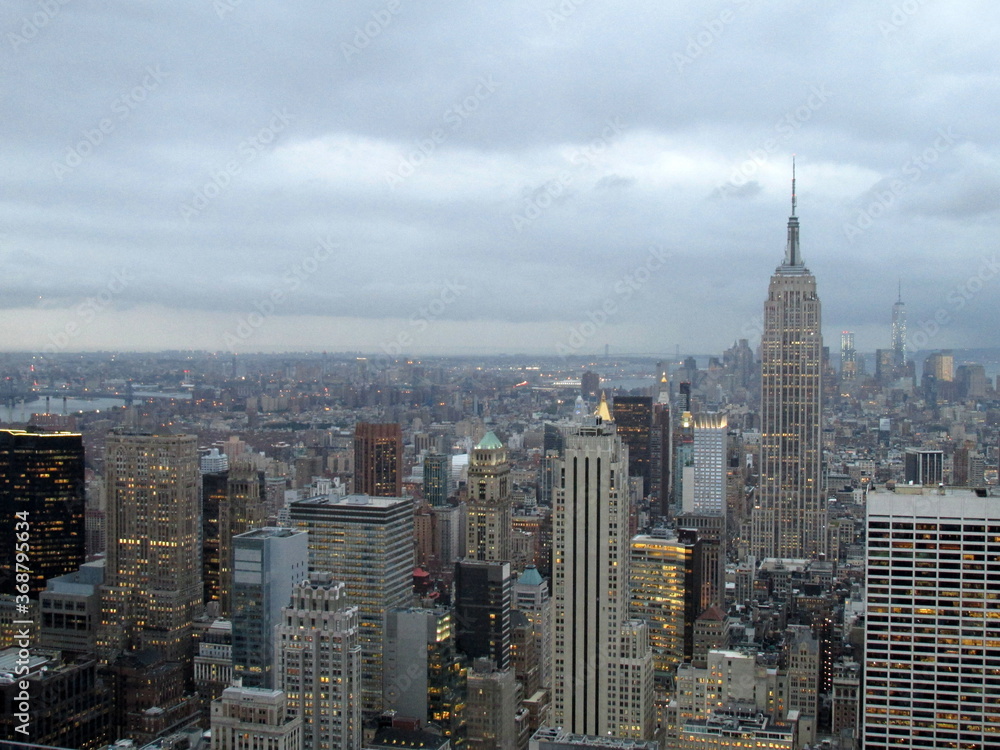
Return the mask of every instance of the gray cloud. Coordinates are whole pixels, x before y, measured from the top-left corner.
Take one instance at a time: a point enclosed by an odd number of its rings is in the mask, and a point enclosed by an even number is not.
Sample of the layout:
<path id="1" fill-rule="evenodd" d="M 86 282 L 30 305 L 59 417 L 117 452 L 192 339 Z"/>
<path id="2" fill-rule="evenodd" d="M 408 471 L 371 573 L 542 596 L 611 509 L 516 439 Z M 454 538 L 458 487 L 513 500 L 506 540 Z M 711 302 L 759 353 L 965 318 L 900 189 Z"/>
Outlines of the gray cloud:
<path id="1" fill-rule="evenodd" d="M 529 324 L 570 327 L 609 296 L 654 243 L 671 251 L 670 261 L 622 303 L 609 332 L 628 337 L 629 350 L 718 349 L 732 342 L 761 310 L 769 275 L 783 254 L 791 153 L 798 154 L 803 253 L 819 282 L 828 332 L 857 329 L 859 347 L 879 347 L 900 275 L 912 317 L 931 316 L 989 251 L 996 232 L 998 83 L 994 63 L 998 11 L 990 4 L 968 0 L 894 15 L 894 4 L 853 0 L 832 6 L 728 0 L 699 3 L 506 3 L 503 7 L 417 4 L 407 0 L 343 4 L 232 0 L 178 6 L 72 0 L 41 21 L 42 4 L 23 0 L 6 5 L 0 18 L 0 62 L 7 85 L 0 143 L 6 169 L 0 177 L 0 257 L 5 265 L 0 302 L 15 325 L 30 332 L 38 311 L 66 310 L 99 293 L 122 267 L 132 280 L 108 302 L 108 310 L 143 319 L 127 336 L 108 322 L 104 346 L 147 348 L 172 327 L 172 309 L 203 316 L 207 340 L 221 339 L 226 323 L 278 288 L 288 293 L 274 315 L 405 321 L 452 281 L 469 287 L 432 320 L 427 347 L 461 339 L 500 349 L 532 349 L 509 331 Z M 996 344 L 995 283 L 990 280 L 937 338 L 941 345 Z M 327 236 L 339 248 L 291 289 L 286 276 Z M 281 349 L 284 329 L 261 329 L 247 345 Z M 82 343 L 97 346 L 104 328 L 97 316 Z M 949 257 L 946 279 L 936 260 Z"/>

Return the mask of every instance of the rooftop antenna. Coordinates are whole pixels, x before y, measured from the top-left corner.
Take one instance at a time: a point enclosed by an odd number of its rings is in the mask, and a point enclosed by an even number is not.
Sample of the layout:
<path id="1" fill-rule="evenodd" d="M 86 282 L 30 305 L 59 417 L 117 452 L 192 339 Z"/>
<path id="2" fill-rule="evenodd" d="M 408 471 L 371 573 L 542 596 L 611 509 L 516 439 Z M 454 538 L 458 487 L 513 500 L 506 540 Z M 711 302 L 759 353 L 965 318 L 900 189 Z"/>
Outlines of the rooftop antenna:
<path id="1" fill-rule="evenodd" d="M 794 217 L 796 214 L 796 187 L 795 164 L 795 153 L 792 156 L 792 206 L 791 215 Z"/>

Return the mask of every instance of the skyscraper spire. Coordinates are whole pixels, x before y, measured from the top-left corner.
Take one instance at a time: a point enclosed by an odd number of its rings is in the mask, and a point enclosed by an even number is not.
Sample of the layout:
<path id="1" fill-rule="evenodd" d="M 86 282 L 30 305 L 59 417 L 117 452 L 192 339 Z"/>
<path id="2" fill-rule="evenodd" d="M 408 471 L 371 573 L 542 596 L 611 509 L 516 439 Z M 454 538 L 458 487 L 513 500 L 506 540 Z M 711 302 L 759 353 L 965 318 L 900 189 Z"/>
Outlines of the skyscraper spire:
<path id="1" fill-rule="evenodd" d="M 796 214 L 796 188 L 795 165 L 795 157 L 793 153 L 792 160 L 792 206 L 791 215 L 793 218 Z"/>
<path id="2" fill-rule="evenodd" d="M 801 269 L 803 264 L 800 256 L 799 237 L 799 224 L 796 212 L 795 171 L 795 164 L 793 155 L 792 174 L 792 208 L 791 215 L 788 222 L 788 237 L 784 262 L 782 267 Z"/>

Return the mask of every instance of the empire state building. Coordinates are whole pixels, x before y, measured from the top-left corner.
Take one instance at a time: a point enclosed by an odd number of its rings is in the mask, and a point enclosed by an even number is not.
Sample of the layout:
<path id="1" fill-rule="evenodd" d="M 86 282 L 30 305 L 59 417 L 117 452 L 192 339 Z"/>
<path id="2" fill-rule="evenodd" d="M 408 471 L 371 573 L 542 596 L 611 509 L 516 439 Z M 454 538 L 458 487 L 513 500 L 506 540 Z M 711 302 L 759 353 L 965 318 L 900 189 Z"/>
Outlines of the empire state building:
<path id="1" fill-rule="evenodd" d="M 796 214 L 795 181 L 793 168 L 792 191 L 792 212 L 788 222 L 788 237 L 784 260 L 771 277 L 764 313 L 764 328 L 761 341 L 762 375 L 760 477 L 752 518 L 751 550 L 756 557 L 814 558 L 826 552 L 826 510 L 822 486 L 822 382 L 821 308 L 814 275 L 803 265 L 799 244 L 799 222 Z"/>

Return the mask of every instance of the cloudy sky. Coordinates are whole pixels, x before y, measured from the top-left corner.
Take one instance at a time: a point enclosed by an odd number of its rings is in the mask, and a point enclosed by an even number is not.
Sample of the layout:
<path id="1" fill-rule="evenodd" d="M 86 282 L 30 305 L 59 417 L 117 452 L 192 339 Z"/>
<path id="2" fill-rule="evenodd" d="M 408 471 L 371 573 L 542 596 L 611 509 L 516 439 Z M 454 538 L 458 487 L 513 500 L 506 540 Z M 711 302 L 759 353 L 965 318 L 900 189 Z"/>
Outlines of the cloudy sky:
<path id="1" fill-rule="evenodd" d="M 3 89 L 0 243 L 4 351 L 192 348 L 235 351 L 350 350 L 396 354 L 611 351 L 621 353 L 718 352 L 738 338 L 758 338 L 767 281 L 784 252 L 792 155 L 796 155 L 803 257 L 818 279 L 827 343 L 837 348 L 841 329 L 855 330 L 859 350 L 887 346 L 889 313 L 901 278 L 915 349 L 1000 345 L 998 238 L 1000 6 L 986 0 L 706 0 L 507 0 L 492 2 L 191 0 L 183 2 L 23 0 L 3 4 L 0 43 Z"/>

